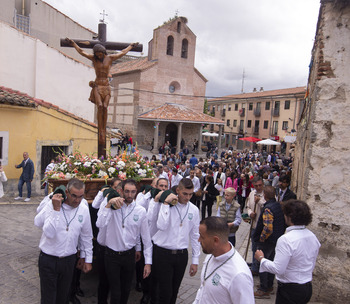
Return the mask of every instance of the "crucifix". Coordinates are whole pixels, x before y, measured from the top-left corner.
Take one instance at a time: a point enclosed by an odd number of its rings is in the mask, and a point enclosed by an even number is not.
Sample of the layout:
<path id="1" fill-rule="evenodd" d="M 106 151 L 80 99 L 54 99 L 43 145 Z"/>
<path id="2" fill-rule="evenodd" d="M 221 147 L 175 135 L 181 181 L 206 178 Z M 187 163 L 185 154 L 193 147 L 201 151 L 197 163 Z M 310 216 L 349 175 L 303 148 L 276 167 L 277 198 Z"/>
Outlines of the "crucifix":
<path id="1" fill-rule="evenodd" d="M 143 47 L 142 44 L 136 43 L 123 43 L 106 41 L 106 25 L 103 18 L 98 26 L 98 40 L 92 40 L 72 39 L 66 38 L 60 39 L 60 43 L 61 47 L 74 47 L 79 54 L 91 60 L 95 71 L 96 77 L 95 81 L 90 81 L 89 86 L 92 88 L 89 100 L 94 103 L 97 107 L 98 135 L 98 157 L 106 157 L 106 135 L 107 115 L 107 111 L 111 95 L 111 90 L 108 78 L 110 74 L 110 69 L 114 60 L 118 59 L 125 55 L 130 51 L 142 52 Z M 80 48 L 93 48 L 93 54 L 88 54 Z M 122 51 L 115 54 L 107 54 L 106 50 L 120 50 Z"/>

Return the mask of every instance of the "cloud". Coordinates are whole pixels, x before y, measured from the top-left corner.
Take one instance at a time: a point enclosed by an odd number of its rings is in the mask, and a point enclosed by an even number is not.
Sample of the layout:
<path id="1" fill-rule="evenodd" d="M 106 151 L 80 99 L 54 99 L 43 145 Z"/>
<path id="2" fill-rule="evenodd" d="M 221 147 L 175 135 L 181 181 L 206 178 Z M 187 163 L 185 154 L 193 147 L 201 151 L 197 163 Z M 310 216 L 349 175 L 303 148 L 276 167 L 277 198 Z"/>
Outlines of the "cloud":
<path id="1" fill-rule="evenodd" d="M 236 0 L 232 1 L 222 0 L 180 0 L 171 2 L 160 0 L 139 0 L 118 2 L 106 0 L 93 1 L 85 0 L 48 0 L 46 1 L 82 25 L 95 31 L 103 9 L 108 14 L 106 18 L 107 26 L 107 37 L 109 41 L 128 42 L 138 41 L 144 45 L 144 53 L 147 54 L 148 41 L 152 39 L 153 30 L 175 15 L 178 9 L 178 15 L 188 17 L 188 25 L 197 37 L 196 55 L 195 66 L 208 80 L 206 94 L 212 96 L 219 96 L 240 93 L 242 84 L 242 74 L 245 69 L 244 89 L 247 93 L 255 88 L 278 89 L 306 85 L 308 74 L 308 69 L 316 26 L 319 7 L 319 0 Z"/>

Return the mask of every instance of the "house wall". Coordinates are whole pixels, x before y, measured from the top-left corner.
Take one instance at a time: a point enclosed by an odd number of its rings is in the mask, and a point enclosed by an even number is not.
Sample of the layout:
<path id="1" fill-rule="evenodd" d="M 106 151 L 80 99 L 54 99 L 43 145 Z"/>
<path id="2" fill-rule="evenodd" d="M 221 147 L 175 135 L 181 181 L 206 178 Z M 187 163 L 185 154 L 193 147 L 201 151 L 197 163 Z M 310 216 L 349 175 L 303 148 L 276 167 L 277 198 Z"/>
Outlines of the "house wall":
<path id="1" fill-rule="evenodd" d="M 293 168 L 292 186 L 300 199 L 307 201 L 313 213 L 313 219 L 310 228 L 317 236 L 321 243 L 321 247 L 313 277 L 313 286 L 314 300 L 326 303 L 350 303 L 350 283 L 349 279 L 350 263 L 350 206 L 349 202 L 350 192 L 350 174 L 348 168 L 350 160 L 350 133 L 350 105 L 350 55 L 350 5 L 348 1 L 329 1 L 322 1 L 312 57 L 312 66 L 309 77 L 309 94 L 298 129 L 297 143 Z"/>
<path id="2" fill-rule="evenodd" d="M 84 27 L 79 24 L 50 5 L 40 0 L 24 0 L 24 16 L 30 16 L 30 35 L 40 40 L 51 47 L 61 51 L 70 56 L 82 62 L 91 66 L 91 62 L 87 59 L 81 56 L 72 48 L 60 47 L 60 39 L 67 37 L 74 39 L 85 39 L 92 40 L 95 33 L 91 30 Z M 15 27 L 15 11 L 18 14 L 22 14 L 22 4 L 23 0 L 1 0 L 0 20 L 1 20 L 6 22 Z M 87 52 L 91 52 L 91 50 L 87 50 Z"/>
<path id="3" fill-rule="evenodd" d="M 89 81 L 94 79 L 95 77 L 93 68 L 78 62 L 64 55 L 55 49 L 48 46 L 44 43 L 19 31 L 3 22 L 0 22 L 0 39 L 5 42 L 0 49 L 0 82 L 2 86 L 8 87 L 25 93 L 32 97 L 45 100 L 81 117 L 93 122 L 95 109 L 94 105 L 88 100 L 90 93 Z"/>
<path id="4" fill-rule="evenodd" d="M 14 167 L 15 164 L 19 164 L 23 159 L 22 155 L 24 151 L 28 152 L 35 165 L 35 174 L 32 193 L 41 194 L 40 185 L 41 155 L 41 150 L 42 146 L 47 145 L 58 146 L 63 145 L 69 147 L 69 152 L 73 152 L 77 150 L 87 153 L 93 153 L 97 151 L 97 128 L 52 109 L 48 109 L 43 107 L 33 108 L 22 107 L 2 104 L 0 107 L 0 133 L 6 133 L 8 134 L 4 156 L 6 156 L 7 162 L 3 164 L 8 180 L 5 186 L 5 190 L 6 194 L 16 191 L 18 179 L 23 171 Z"/>

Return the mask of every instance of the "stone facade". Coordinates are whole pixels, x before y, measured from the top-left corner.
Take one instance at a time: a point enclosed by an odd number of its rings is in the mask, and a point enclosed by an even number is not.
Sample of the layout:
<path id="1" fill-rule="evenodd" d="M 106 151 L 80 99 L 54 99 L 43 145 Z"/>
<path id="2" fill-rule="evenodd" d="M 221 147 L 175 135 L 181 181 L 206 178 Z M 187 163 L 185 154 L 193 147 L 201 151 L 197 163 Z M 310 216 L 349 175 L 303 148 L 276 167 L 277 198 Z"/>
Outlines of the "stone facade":
<path id="1" fill-rule="evenodd" d="M 313 286 L 314 300 L 322 301 L 326 303 L 350 303 L 350 282 L 349 278 L 350 266 L 350 199 L 350 175 L 348 166 L 350 162 L 350 118 L 350 27 L 350 1 L 322 0 L 321 5 L 311 63 L 308 86 L 308 95 L 298 128 L 297 144 L 296 148 L 292 186 L 300 199 L 307 201 L 313 212 L 313 221 L 310 227 L 316 234 L 322 244 L 314 273 Z"/>

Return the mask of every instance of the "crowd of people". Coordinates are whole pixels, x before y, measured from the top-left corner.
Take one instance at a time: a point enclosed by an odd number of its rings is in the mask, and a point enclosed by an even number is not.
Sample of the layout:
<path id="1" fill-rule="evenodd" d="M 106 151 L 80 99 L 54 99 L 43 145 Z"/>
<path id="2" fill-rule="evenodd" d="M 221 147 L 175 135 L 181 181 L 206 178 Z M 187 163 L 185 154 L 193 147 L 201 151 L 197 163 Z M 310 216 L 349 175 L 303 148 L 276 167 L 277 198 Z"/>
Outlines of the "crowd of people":
<path id="1" fill-rule="evenodd" d="M 206 256 L 201 273 L 201 283 L 194 304 L 235 303 L 255 303 L 254 298 L 269 298 L 272 291 L 275 274 L 278 281 L 276 303 L 308 303 L 312 293 L 311 285 L 312 273 L 320 245 L 314 234 L 306 228 L 312 217 L 307 203 L 296 200 L 296 196 L 289 188 L 292 169 L 292 159 L 275 153 L 245 151 L 237 152 L 231 150 L 223 151 L 219 158 L 214 148 L 208 158 L 198 158 L 194 155 L 167 153 L 151 159 L 156 176 L 151 185 L 145 185 L 138 191 L 136 181 L 113 179 L 110 185 L 101 189 L 91 206 L 98 209 L 96 225 L 98 229 L 96 249 L 99 273 L 98 294 L 98 303 L 127 303 L 132 286 L 132 280 L 136 270 L 136 288 L 144 293 L 139 303 L 175 303 L 187 265 L 190 260 L 189 274 L 193 277 L 197 273 L 201 246 Z M 56 191 L 45 198 L 38 208 L 35 224 L 44 230 L 40 245 L 39 271 L 41 283 L 42 303 L 58 303 L 64 297 L 74 303 L 80 303 L 74 292 L 76 284 L 73 278 L 75 265 L 85 272 L 91 270 L 92 250 L 92 232 L 86 221 L 86 202 L 83 197 L 84 185 L 73 178 L 64 190 Z M 250 223 L 252 260 L 248 264 L 235 249 L 236 237 L 243 219 Z M 258 289 L 254 291 L 254 275 L 259 276 L 260 282 Z M 50 266 L 59 261 L 65 271 Z"/>

